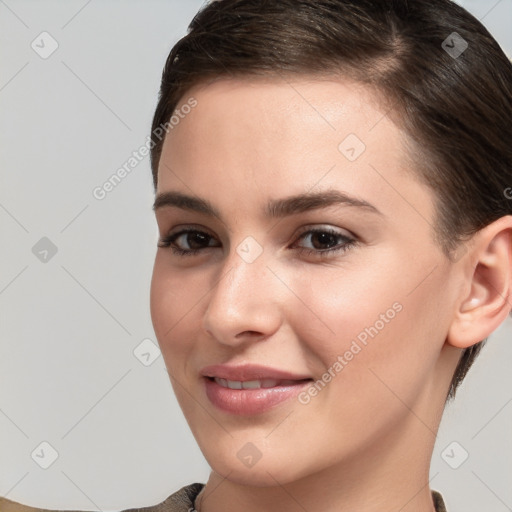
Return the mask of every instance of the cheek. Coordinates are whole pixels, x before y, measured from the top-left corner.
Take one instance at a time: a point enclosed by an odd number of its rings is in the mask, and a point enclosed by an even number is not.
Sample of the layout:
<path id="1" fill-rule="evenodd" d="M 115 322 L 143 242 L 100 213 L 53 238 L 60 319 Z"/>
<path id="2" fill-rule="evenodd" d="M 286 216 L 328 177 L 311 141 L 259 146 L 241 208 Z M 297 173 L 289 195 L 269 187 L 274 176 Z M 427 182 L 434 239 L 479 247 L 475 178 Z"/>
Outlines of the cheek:
<path id="1" fill-rule="evenodd" d="M 182 336 L 183 330 L 194 316 L 194 310 L 201 307 L 200 299 L 204 292 L 204 282 L 198 274 L 181 269 L 171 269 L 165 260 L 165 253 L 157 254 L 154 266 L 150 292 L 150 311 L 154 330 L 164 357 L 167 363 L 166 355 L 172 348 L 173 358 L 183 352 L 186 347 L 190 347 L 190 343 Z"/>
<path id="2" fill-rule="evenodd" d="M 442 315 L 442 302 L 439 289 L 446 276 L 436 274 L 416 288 L 422 272 L 410 264 L 395 258 L 387 267 L 387 272 L 371 270 L 361 271 L 340 270 L 337 278 L 332 269 L 325 269 L 312 275 L 307 285 L 298 277 L 291 286 L 307 307 L 289 308 L 288 320 L 307 351 L 306 357 L 310 362 L 310 369 L 316 377 L 328 382 L 329 393 L 338 393 L 350 401 L 367 400 L 372 401 L 375 396 L 396 400 L 386 384 L 404 399 L 413 401 L 431 372 L 436 361 L 445 336 Z"/>
<path id="3" fill-rule="evenodd" d="M 290 298 L 290 306 L 286 314 L 291 325 L 299 330 L 299 338 L 307 342 L 313 352 L 318 354 L 324 364 L 332 363 L 334 358 L 350 349 L 354 340 L 362 347 L 369 346 L 370 340 L 378 338 L 382 340 L 393 330 L 393 326 L 404 310 L 404 296 L 396 285 L 392 272 L 381 273 L 370 270 L 319 268 L 310 271 L 307 281 L 300 274 L 294 277 L 291 287 L 300 298 L 303 306 Z"/>

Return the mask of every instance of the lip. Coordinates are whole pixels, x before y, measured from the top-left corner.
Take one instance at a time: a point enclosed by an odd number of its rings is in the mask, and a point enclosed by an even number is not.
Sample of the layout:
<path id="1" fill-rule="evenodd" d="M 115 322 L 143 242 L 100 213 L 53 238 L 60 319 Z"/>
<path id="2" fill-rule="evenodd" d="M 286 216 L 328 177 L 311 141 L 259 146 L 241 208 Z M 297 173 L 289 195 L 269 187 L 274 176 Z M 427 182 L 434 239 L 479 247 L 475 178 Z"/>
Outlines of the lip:
<path id="1" fill-rule="evenodd" d="M 265 366 L 248 364 L 239 366 L 218 365 L 208 366 L 201 370 L 205 388 L 206 395 L 212 404 L 222 411 L 228 413 L 241 416 L 249 416 L 263 413 L 296 396 L 308 386 L 311 385 L 312 379 L 309 375 L 301 375 Z M 286 381 L 282 384 L 278 384 L 272 387 L 265 387 L 249 389 L 233 389 L 224 387 L 214 380 L 214 377 L 234 381 L 247 381 L 268 379 Z"/>
<path id="2" fill-rule="evenodd" d="M 295 374 L 291 372 L 261 365 L 251 364 L 246 364 L 237 366 L 223 365 L 212 365 L 204 367 L 200 372 L 203 377 L 216 377 L 236 381 L 259 380 L 265 379 L 286 380 L 299 380 L 310 379 L 311 375 L 301 374 Z"/>

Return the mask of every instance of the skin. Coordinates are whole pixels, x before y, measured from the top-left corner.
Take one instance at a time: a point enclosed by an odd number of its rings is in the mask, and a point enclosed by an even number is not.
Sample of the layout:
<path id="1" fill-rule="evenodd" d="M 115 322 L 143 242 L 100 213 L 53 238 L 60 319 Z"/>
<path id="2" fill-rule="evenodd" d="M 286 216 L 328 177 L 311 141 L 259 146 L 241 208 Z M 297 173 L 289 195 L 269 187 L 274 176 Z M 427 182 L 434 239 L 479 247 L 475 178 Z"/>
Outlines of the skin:
<path id="1" fill-rule="evenodd" d="M 384 114 L 373 93 L 349 81 L 301 78 L 290 82 L 278 80 L 222 80 L 190 89 L 181 102 L 193 95 L 198 105 L 167 134 L 159 166 L 157 195 L 170 190 L 200 197 L 214 204 L 222 218 L 170 206 L 155 210 L 160 237 L 189 225 L 210 235 L 199 254 L 188 256 L 175 255 L 169 247 L 157 249 L 151 288 L 151 312 L 154 328 L 179 404 L 212 471 L 198 506 L 201 512 L 318 510 L 331 512 L 431 512 L 433 508 L 428 480 L 430 460 L 446 394 L 462 349 L 480 341 L 498 327 L 510 310 L 512 216 L 503 217 L 476 234 L 458 259 L 450 263 L 433 240 L 434 205 L 432 192 L 417 180 L 404 149 L 405 134 Z M 366 327 L 371 326 L 397 302 L 403 307 L 307 405 L 293 399 L 257 416 L 241 417 L 218 410 L 206 397 L 199 372 L 204 365 L 258 363 L 311 376 L 316 382 Z M 334 205 L 276 219 L 262 214 L 267 201 L 305 192 L 328 190 L 339 190 L 373 204 L 383 215 L 352 206 Z M 344 251 L 317 254 L 329 247 L 311 235 L 300 237 L 309 228 L 329 228 L 358 241 Z M 337 146 L 353 132 L 367 147 L 355 161 L 349 161 Z M 252 263 L 245 262 L 235 249 L 249 235 L 264 249 Z M 261 452 L 261 459 L 251 467 L 244 466 L 236 454 L 249 441 Z M 197 240 L 182 236 L 174 243 L 184 250 Z M 312 249 L 316 254 L 300 253 L 300 247 Z"/>

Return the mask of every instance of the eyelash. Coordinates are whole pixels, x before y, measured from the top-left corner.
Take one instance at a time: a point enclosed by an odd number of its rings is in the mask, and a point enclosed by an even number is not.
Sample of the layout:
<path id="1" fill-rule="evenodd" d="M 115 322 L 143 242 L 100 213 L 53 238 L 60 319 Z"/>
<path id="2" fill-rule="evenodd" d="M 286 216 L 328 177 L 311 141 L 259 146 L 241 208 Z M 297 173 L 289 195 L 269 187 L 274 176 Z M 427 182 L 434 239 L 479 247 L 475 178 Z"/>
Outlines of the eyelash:
<path id="1" fill-rule="evenodd" d="M 314 255 L 321 257 L 327 257 L 334 253 L 342 253 L 357 245 L 358 241 L 329 228 L 318 228 L 305 231 L 300 234 L 297 241 L 303 239 L 306 235 L 317 234 L 315 233 L 327 234 L 344 239 L 343 245 L 336 246 L 333 248 L 322 250 L 317 250 L 309 248 L 297 248 L 300 254 Z M 200 230 L 188 228 L 161 238 L 158 243 L 158 247 L 163 248 L 170 248 L 174 254 L 181 256 L 192 256 L 204 250 L 212 247 L 205 247 L 193 249 L 181 249 L 172 245 L 176 239 L 185 234 L 192 233 L 199 233 L 207 236 L 213 238 L 209 233 Z"/>

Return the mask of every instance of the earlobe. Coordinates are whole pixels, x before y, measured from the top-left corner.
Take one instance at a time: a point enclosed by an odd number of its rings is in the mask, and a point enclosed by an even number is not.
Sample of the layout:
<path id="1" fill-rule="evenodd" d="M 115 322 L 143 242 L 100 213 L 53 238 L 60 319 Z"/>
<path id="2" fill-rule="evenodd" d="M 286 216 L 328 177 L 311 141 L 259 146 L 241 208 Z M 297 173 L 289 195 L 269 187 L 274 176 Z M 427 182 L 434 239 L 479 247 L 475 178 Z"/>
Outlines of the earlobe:
<path id="1" fill-rule="evenodd" d="M 458 348 L 467 348 L 488 337 L 501 324 L 512 309 L 512 216 L 508 215 L 500 218 L 479 231 L 474 237 L 474 242 L 464 259 L 472 269 L 467 273 L 469 282 L 464 288 L 469 291 L 462 298 L 449 330 L 446 342 Z"/>

